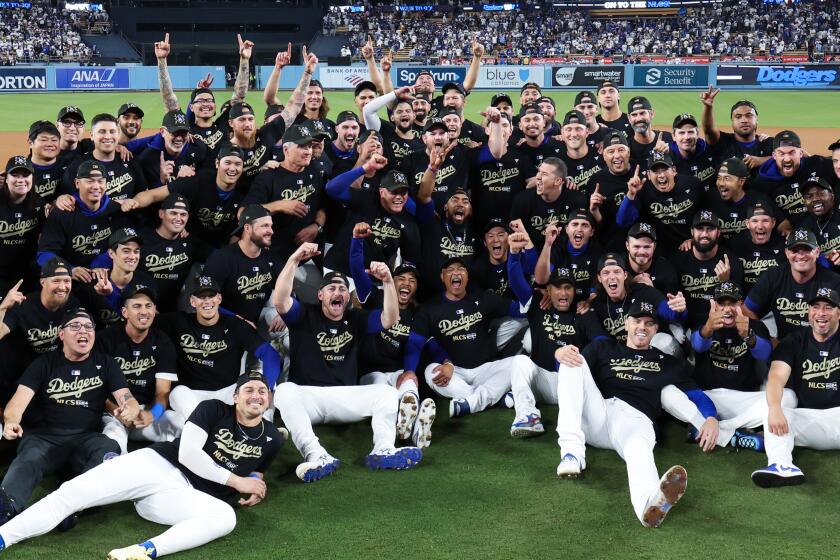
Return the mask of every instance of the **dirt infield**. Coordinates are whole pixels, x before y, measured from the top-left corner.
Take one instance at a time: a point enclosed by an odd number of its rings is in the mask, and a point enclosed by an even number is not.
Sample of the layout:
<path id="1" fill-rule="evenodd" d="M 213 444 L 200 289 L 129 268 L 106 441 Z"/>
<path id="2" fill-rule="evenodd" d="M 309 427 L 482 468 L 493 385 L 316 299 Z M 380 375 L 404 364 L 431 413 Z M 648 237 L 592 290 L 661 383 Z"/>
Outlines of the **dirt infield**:
<path id="1" fill-rule="evenodd" d="M 799 128 L 797 132 L 803 140 L 804 148 L 811 154 L 829 155 L 826 147 L 837 140 L 840 135 L 840 130 L 836 128 Z M 28 153 L 27 144 L 27 137 L 25 132 L 0 132 L 0 161 L 4 167 L 6 160 L 15 155 L 23 155 Z M 760 131 L 765 134 L 774 135 L 782 129 L 767 127 L 762 127 Z M 143 130 L 144 134 L 156 134 L 156 129 Z"/>

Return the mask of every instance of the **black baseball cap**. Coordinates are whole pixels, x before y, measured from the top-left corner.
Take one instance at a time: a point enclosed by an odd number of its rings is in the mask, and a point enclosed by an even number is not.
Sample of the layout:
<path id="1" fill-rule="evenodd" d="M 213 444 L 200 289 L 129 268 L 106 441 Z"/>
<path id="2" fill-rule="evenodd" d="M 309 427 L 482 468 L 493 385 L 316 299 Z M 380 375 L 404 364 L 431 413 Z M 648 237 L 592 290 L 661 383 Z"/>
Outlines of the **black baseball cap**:
<path id="1" fill-rule="evenodd" d="M 461 83 L 449 82 L 444 84 L 441 89 L 441 93 L 444 94 L 448 91 L 453 90 L 457 90 L 462 96 L 466 97 L 466 92 L 464 87 Z"/>
<path id="2" fill-rule="evenodd" d="M 509 230 L 508 226 L 502 219 L 498 218 L 492 218 L 483 226 L 482 234 L 485 235 L 490 231 L 495 228 L 501 228 L 507 232 Z"/>
<path id="3" fill-rule="evenodd" d="M 668 167 L 674 167 L 674 163 L 672 158 L 670 154 L 666 153 L 654 153 L 647 161 L 647 166 L 649 170 L 653 170 L 656 166 L 664 165 Z"/>
<path id="4" fill-rule="evenodd" d="M 597 89 L 598 92 L 607 87 L 612 87 L 616 89 L 617 91 L 621 91 L 618 85 L 614 82 L 610 80 L 606 80 L 599 85 Z"/>
<path id="5" fill-rule="evenodd" d="M 460 264 L 466 268 L 468 266 L 466 260 L 461 256 L 452 256 L 444 261 L 440 269 L 443 270 L 454 264 Z"/>
<path id="6" fill-rule="evenodd" d="M 244 102 L 231 104 L 228 114 L 229 121 L 244 115 L 254 115 L 254 111 L 251 105 Z"/>
<path id="7" fill-rule="evenodd" d="M 643 237 L 647 237 L 654 241 L 657 241 L 656 232 L 655 228 L 650 224 L 643 222 L 637 222 L 632 226 L 628 232 L 627 237 L 631 237 L 637 239 Z"/>
<path id="8" fill-rule="evenodd" d="M 100 177 L 105 177 L 107 170 L 102 164 L 95 160 L 84 160 L 79 166 L 76 173 L 76 178 L 100 178 L 93 174 L 98 172 Z"/>
<path id="9" fill-rule="evenodd" d="M 57 128 L 52 122 L 44 120 L 34 121 L 30 127 L 28 133 L 28 139 L 33 142 L 39 134 L 46 133 L 60 138 L 60 133 Z"/>
<path id="10" fill-rule="evenodd" d="M 311 79 L 309 83 L 310 88 L 311 87 L 317 87 L 321 89 L 322 90 L 324 89 L 322 84 L 319 80 L 315 79 Z"/>
<path id="11" fill-rule="evenodd" d="M 340 284 L 345 286 L 349 288 L 349 282 L 346 275 L 339 271 L 331 271 L 324 276 L 320 284 L 319 289 L 323 289 L 323 288 L 332 284 Z"/>
<path id="12" fill-rule="evenodd" d="M 162 210 L 178 209 L 181 210 L 189 211 L 189 203 L 186 197 L 177 193 L 170 193 L 162 202 L 160 208 Z"/>
<path id="13" fill-rule="evenodd" d="M 772 209 L 763 201 L 760 200 L 755 202 L 747 208 L 746 217 L 751 218 L 755 216 L 765 216 L 774 217 Z"/>
<path id="14" fill-rule="evenodd" d="M 627 136 L 623 131 L 613 130 L 609 130 L 609 132 L 604 136 L 603 140 L 603 144 L 604 148 L 613 145 L 623 145 L 629 147 L 629 142 Z"/>
<path id="15" fill-rule="evenodd" d="M 509 95 L 505 93 L 498 93 L 493 95 L 491 99 L 490 106 L 495 107 L 501 102 L 505 101 L 512 106 L 513 102 Z"/>
<path id="16" fill-rule="evenodd" d="M 407 176 L 401 171 L 391 169 L 385 173 L 380 182 L 380 187 L 392 192 L 409 189 L 409 184 Z"/>
<path id="17" fill-rule="evenodd" d="M 121 105 L 117 113 L 118 117 L 122 115 L 129 112 L 133 112 L 137 114 L 140 118 L 144 118 L 144 113 L 140 107 L 133 103 L 129 102 Z"/>
<path id="18" fill-rule="evenodd" d="M 361 144 L 368 140 L 369 136 L 375 136 L 380 143 L 380 144 L 384 144 L 384 140 L 380 132 L 375 130 L 369 129 L 365 129 L 359 136 L 358 143 Z"/>
<path id="19" fill-rule="evenodd" d="M 235 385 L 235 393 L 245 384 L 252 381 L 256 381 L 262 383 L 270 390 L 272 389 L 266 378 L 260 371 L 254 370 L 248 370 L 238 376 Z"/>
<path id="20" fill-rule="evenodd" d="M 58 113 L 56 120 L 60 121 L 69 116 L 73 116 L 78 117 L 78 119 L 84 122 L 84 117 L 81 109 L 75 106 L 69 105 L 61 108 Z"/>
<path id="21" fill-rule="evenodd" d="M 453 197 L 459 195 L 463 195 L 469 197 L 467 198 L 471 198 L 470 193 L 465 189 L 461 187 L 457 187 L 451 192 L 447 198 L 447 201 Z"/>
<path id="22" fill-rule="evenodd" d="M 248 204 L 239 217 L 237 228 L 230 235 L 237 235 L 241 233 L 246 224 L 250 224 L 259 219 L 271 215 L 261 204 Z"/>
<path id="23" fill-rule="evenodd" d="M 446 123 L 442 119 L 438 117 L 434 117 L 426 120 L 423 128 L 423 132 L 427 132 L 433 128 L 438 127 L 448 131 L 448 127 Z"/>
<path id="24" fill-rule="evenodd" d="M 565 115 L 563 119 L 562 124 L 564 126 L 571 124 L 577 124 L 581 125 L 586 126 L 586 120 L 584 116 L 580 111 L 576 110 L 569 110 Z"/>
<path id="25" fill-rule="evenodd" d="M 541 88 L 537 83 L 533 82 L 526 82 L 520 89 L 520 94 L 523 92 L 528 89 L 535 89 L 539 92 L 541 93 Z"/>
<path id="26" fill-rule="evenodd" d="M 314 133 L 311 128 L 305 125 L 293 125 L 287 129 L 283 135 L 282 140 L 283 143 L 293 143 L 299 145 L 304 145 L 314 141 Z"/>
<path id="27" fill-rule="evenodd" d="M 812 305 L 818 301 L 824 301 L 836 307 L 840 307 L 840 294 L 834 289 L 826 287 L 820 287 L 808 301 L 808 305 Z"/>
<path id="28" fill-rule="evenodd" d="M 6 165 L 5 172 L 8 174 L 16 170 L 22 170 L 27 171 L 30 175 L 34 173 L 34 168 L 32 164 L 26 157 L 22 156 L 12 156 L 8 161 Z"/>
<path id="29" fill-rule="evenodd" d="M 108 239 L 108 246 L 110 249 L 114 249 L 119 245 L 123 245 L 131 241 L 133 241 L 141 245 L 143 244 L 143 240 L 134 228 L 128 227 L 119 228 L 112 232 Z"/>
<path id="30" fill-rule="evenodd" d="M 59 276 L 71 276 L 72 266 L 63 259 L 59 257 L 53 257 L 44 263 L 41 267 L 40 278 L 47 278 Z M 64 272 L 60 270 L 64 268 Z"/>
<path id="31" fill-rule="evenodd" d="M 358 116 L 352 111 L 346 110 L 339 113 L 336 118 L 335 122 L 336 126 L 337 126 L 346 121 L 352 121 L 358 123 L 360 122 Z"/>
<path id="32" fill-rule="evenodd" d="M 740 100 L 735 102 L 732 106 L 730 110 L 730 115 L 734 114 L 735 109 L 742 106 L 747 106 L 751 108 L 755 111 L 756 115 L 758 115 L 758 110 L 754 103 L 748 100 Z"/>
<path id="33" fill-rule="evenodd" d="M 641 300 L 642 299 L 637 299 L 632 301 L 627 311 L 626 316 L 633 317 L 633 318 L 648 317 L 656 319 L 656 309 L 653 303 Z"/>
<path id="34" fill-rule="evenodd" d="M 453 107 L 445 107 L 437 113 L 436 117 L 442 119 L 446 116 L 451 115 L 459 116 L 457 117 L 462 118 L 462 113 L 457 109 Z"/>
<path id="35" fill-rule="evenodd" d="M 519 117 L 522 117 L 529 114 L 537 114 L 543 117 L 543 112 L 537 103 L 533 102 L 522 105 L 518 113 Z"/>
<path id="36" fill-rule="evenodd" d="M 319 119 L 309 119 L 300 123 L 311 130 L 312 134 L 311 136 L 316 140 L 320 138 L 327 140 L 332 140 L 332 135 L 327 124 L 323 121 Z"/>
<path id="37" fill-rule="evenodd" d="M 591 213 L 587 209 L 583 208 L 579 208 L 574 210 L 569 214 L 567 216 L 567 223 L 568 223 L 574 220 L 585 220 L 589 222 L 594 228 L 595 224 L 596 226 L 594 218 Z"/>
<path id="38" fill-rule="evenodd" d="M 146 295 L 153 303 L 157 303 L 157 294 L 155 290 L 152 286 L 140 283 L 136 283 L 130 286 L 129 286 L 127 290 L 122 293 L 124 302 L 135 298 L 139 295 Z"/>
<path id="39" fill-rule="evenodd" d="M 196 279 L 195 286 L 190 294 L 193 296 L 198 296 L 203 293 L 210 292 L 215 295 L 221 292 L 220 286 L 214 278 L 209 276 L 201 276 Z"/>
<path id="40" fill-rule="evenodd" d="M 559 286 L 563 284 L 569 284 L 574 285 L 575 281 L 571 269 L 564 267 L 555 267 L 551 273 L 548 282 L 549 285 Z"/>
<path id="41" fill-rule="evenodd" d="M 641 96 L 635 96 L 629 100 L 628 105 L 628 113 L 641 110 L 653 110 L 652 105 L 648 98 Z"/>
<path id="42" fill-rule="evenodd" d="M 354 97 L 357 97 L 362 91 L 367 90 L 373 91 L 376 95 L 377 91 L 375 84 L 371 81 L 365 81 L 361 82 L 357 84 L 354 90 Z"/>
<path id="43" fill-rule="evenodd" d="M 81 307 L 76 307 L 71 309 L 66 310 L 62 316 L 61 323 L 61 328 L 65 328 L 69 322 L 77 318 L 86 319 L 95 324 L 93 317 L 85 308 Z"/>
<path id="44" fill-rule="evenodd" d="M 417 77 L 424 75 L 429 75 L 427 76 L 433 77 L 433 76 L 432 72 L 426 69 L 422 69 L 424 70 L 419 71 L 417 75 Z"/>
<path id="45" fill-rule="evenodd" d="M 590 91 L 580 91 L 575 97 L 573 106 L 575 106 L 586 103 L 593 104 L 597 105 L 597 98 L 595 94 Z"/>
<path id="46" fill-rule="evenodd" d="M 835 150 L 840 149 L 840 139 L 839 139 L 834 142 L 828 146 L 828 150 L 833 152 Z"/>
<path id="47" fill-rule="evenodd" d="M 691 224 L 692 228 L 702 225 L 709 225 L 718 228 L 719 226 L 719 220 L 717 215 L 713 211 L 707 210 L 700 210 L 694 214 Z"/>
<path id="48" fill-rule="evenodd" d="M 788 130 L 784 130 L 775 135 L 773 139 L 773 149 L 784 147 L 792 147 L 801 148 L 801 139 L 795 132 Z"/>
<path id="49" fill-rule="evenodd" d="M 685 124 L 690 123 L 696 127 L 698 126 L 698 122 L 695 116 L 689 113 L 681 113 L 674 118 L 673 125 L 673 129 L 677 129 L 681 127 Z"/>
<path id="50" fill-rule="evenodd" d="M 244 161 L 245 157 L 243 151 L 237 146 L 230 144 L 223 144 L 219 149 L 216 159 L 219 160 L 223 159 L 224 157 L 233 156 L 238 158 Z"/>
<path id="51" fill-rule="evenodd" d="M 714 300 L 719 302 L 725 300 L 732 300 L 736 302 L 740 301 L 742 298 L 742 293 L 740 287 L 734 282 L 727 281 L 721 283 L 715 288 L 714 295 Z"/>
<path id="52" fill-rule="evenodd" d="M 267 105 L 266 109 L 264 113 L 264 120 L 268 121 L 268 119 L 276 114 L 280 114 L 285 109 L 285 105 L 272 103 L 272 104 Z"/>
<path id="53" fill-rule="evenodd" d="M 417 266 L 413 262 L 409 261 L 402 261 L 400 265 L 395 267 L 392 273 L 392 276 L 398 276 L 405 273 L 410 273 L 414 274 L 415 278 L 419 278 L 419 274 Z"/>
<path id="54" fill-rule="evenodd" d="M 162 127 L 166 129 L 169 133 L 184 132 L 189 132 L 189 127 L 186 115 L 179 110 L 175 110 L 171 111 L 168 111 L 164 116 L 162 120 Z"/>
<path id="55" fill-rule="evenodd" d="M 816 237 L 812 230 L 804 228 L 797 228 L 789 234 L 786 240 L 785 247 L 789 249 L 799 246 L 805 246 L 812 250 L 816 249 L 819 245 Z"/>
<path id="56" fill-rule="evenodd" d="M 553 107 L 555 107 L 555 103 L 553 99 L 551 97 L 543 95 L 535 101 L 537 104 L 544 103 L 548 103 Z"/>
<path id="57" fill-rule="evenodd" d="M 421 100 L 427 103 L 431 103 L 432 99 L 432 94 L 427 92 L 417 92 L 414 96 L 414 100 Z M 425 73 L 431 75 L 430 71 Z"/>
<path id="58" fill-rule="evenodd" d="M 801 195 L 805 193 L 809 187 L 813 187 L 815 186 L 823 190 L 826 190 L 832 193 L 834 193 L 833 187 L 826 180 L 821 177 L 815 176 L 809 176 L 805 181 L 800 184 L 798 189 Z"/>
<path id="59" fill-rule="evenodd" d="M 730 157 L 722 162 L 719 169 L 719 173 L 723 174 L 723 173 L 741 178 L 749 178 L 750 174 L 749 170 L 744 162 L 739 157 Z"/>
<path id="60" fill-rule="evenodd" d="M 627 266 L 623 256 L 618 253 L 609 252 L 602 255 L 598 260 L 597 267 L 599 273 L 605 266 L 618 266 L 624 270 L 627 271 Z"/>
<path id="61" fill-rule="evenodd" d="M 190 98 L 190 103 L 194 102 L 196 97 L 201 94 L 208 94 L 212 97 L 215 103 L 215 97 L 211 89 L 207 88 L 197 88 L 192 91 Z"/>

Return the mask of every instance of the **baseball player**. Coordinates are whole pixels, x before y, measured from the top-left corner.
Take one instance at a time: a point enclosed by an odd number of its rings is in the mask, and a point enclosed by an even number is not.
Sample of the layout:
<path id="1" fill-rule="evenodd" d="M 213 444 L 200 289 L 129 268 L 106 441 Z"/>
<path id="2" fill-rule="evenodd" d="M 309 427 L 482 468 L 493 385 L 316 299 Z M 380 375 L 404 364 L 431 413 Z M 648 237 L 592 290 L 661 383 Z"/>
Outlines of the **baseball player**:
<path id="1" fill-rule="evenodd" d="M 3 233 L 0 239 L 0 294 L 4 294 L 18 279 L 25 278 L 29 286 L 37 271 L 34 261 L 39 233 L 46 219 L 46 203 L 33 189 L 34 167 L 24 156 L 15 156 L 9 159 L 5 167 L 5 181 L 0 187 L 0 229 Z"/>
<path id="2" fill-rule="evenodd" d="M 695 116 L 688 113 L 683 113 L 675 117 L 673 124 L 673 140 L 668 147 L 678 173 L 698 177 L 706 193 L 714 187 L 718 162 L 716 154 L 712 148 L 703 139 L 699 138 L 698 122 Z"/>
<path id="3" fill-rule="evenodd" d="M 653 423 L 661 408 L 661 393 L 668 391 L 680 396 L 684 403 L 682 409 L 688 414 L 706 419 L 700 432 L 701 444 L 705 447 L 713 446 L 717 436 L 717 423 L 714 406 L 702 392 L 693 388 L 684 363 L 652 347 L 650 343 L 658 328 L 653 305 L 637 299 L 628 310 L 624 325 L 628 335 L 626 343 L 611 340 L 593 342 L 581 352 L 571 344 L 557 349 L 555 356 L 558 363 L 558 439 L 562 459 L 557 468 L 557 476 L 575 478 L 580 477 L 586 467 L 585 444 L 617 451 L 627 465 L 631 502 L 638 518 L 645 527 L 658 527 L 672 507 L 684 494 L 688 482 L 685 467 L 676 464 L 659 479 L 653 455 L 656 437 Z"/>
<path id="4" fill-rule="evenodd" d="M 722 159 L 733 157 L 742 161 L 752 172 L 756 172 L 759 167 L 770 158 L 773 148 L 773 139 L 764 135 L 757 134 L 758 118 L 758 109 L 750 100 L 739 100 L 731 107 L 730 112 L 732 127 L 732 133 L 721 131 L 717 129 L 714 117 L 713 107 L 715 98 L 720 91 L 709 86 L 708 91 L 700 93 L 700 99 L 703 104 L 703 111 L 701 119 L 704 136 L 709 145 L 713 146 Z"/>
<path id="5" fill-rule="evenodd" d="M 770 269 L 783 265 L 785 261 L 784 250 L 785 241 L 775 228 L 776 220 L 774 216 L 774 210 L 770 205 L 763 202 L 757 202 L 746 209 L 746 230 L 730 239 L 728 244 L 733 253 L 737 256 L 741 263 L 743 271 L 743 280 L 742 291 L 746 298 L 761 276 Z M 775 336 L 775 330 L 770 332 Z"/>
<path id="6" fill-rule="evenodd" d="M 840 440 L 836 427 L 840 418 L 840 402 L 837 391 L 840 366 L 840 339 L 837 335 L 840 318 L 840 294 L 835 288 L 819 287 L 808 300 L 808 316 L 809 328 L 798 331 L 783 339 L 773 352 L 766 390 L 768 411 L 764 427 L 768 466 L 753 473 L 752 480 L 761 487 L 773 487 L 803 483 L 806 475 L 792 462 L 792 452 L 795 445 L 817 449 L 840 449 Z M 792 384 L 798 400 L 797 408 L 785 405 L 782 394 L 788 384 Z"/>
<path id="7" fill-rule="evenodd" d="M 772 204 L 764 194 L 748 188 L 750 177 L 750 171 L 746 164 L 739 158 L 731 157 L 721 163 L 717 173 L 716 189 L 710 189 L 707 195 L 705 207 L 713 212 L 718 216 L 720 229 L 722 238 L 728 241 L 746 229 L 746 220 L 749 209 L 757 203 L 762 203 L 768 208 L 773 208 Z M 784 219 L 777 214 L 776 219 Z"/>
<path id="8" fill-rule="evenodd" d="M 621 131 L 628 135 L 632 132 L 632 127 L 627 115 L 621 111 L 620 104 L 620 93 L 618 85 L 611 81 L 607 80 L 600 85 L 596 91 L 598 103 L 601 107 L 601 111 L 597 118 L 598 122 L 612 129 Z"/>
<path id="9" fill-rule="evenodd" d="M 77 107 L 69 105 L 61 108 L 58 112 L 55 124 L 59 131 L 60 135 L 60 159 L 71 160 L 91 151 L 93 144 L 91 140 L 83 138 L 85 126 L 85 119 L 81 110 Z"/>
<path id="10" fill-rule="evenodd" d="M 603 142 L 604 138 L 612 130 L 597 121 L 598 106 L 596 97 L 591 91 L 582 91 L 576 94 L 573 104 L 573 108 L 583 114 L 586 120 L 587 134 L 586 141 L 588 146 L 597 152 L 604 146 Z"/>
<path id="11" fill-rule="evenodd" d="M 131 500 L 138 514 L 148 521 L 169 526 L 166 531 L 141 543 L 109 551 L 108 560 L 147 560 L 197 547 L 230 533 L 236 525 L 236 515 L 228 502 L 240 494 L 239 506 L 251 507 L 266 499 L 266 486 L 263 477 L 285 440 L 285 435 L 262 417 L 271 403 L 271 392 L 265 378 L 255 371 L 238 376 L 233 395 L 233 406 L 217 400 L 206 401 L 196 409 L 178 440 L 156 444 L 106 462 L 69 481 L 0 528 L 0 550 L 49 531 L 64 517 L 85 509 Z M 3 499 L 0 505 L 5 513 L 10 503 Z"/>
<path id="12" fill-rule="evenodd" d="M 821 252 L 836 269 L 840 264 L 840 213 L 837 209 L 833 187 L 824 179 L 820 177 L 811 177 L 800 186 L 800 192 L 809 215 L 803 220 L 803 226 L 817 234 Z"/>
<path id="13" fill-rule="evenodd" d="M 337 271 L 325 275 L 318 294 L 319 305 L 304 305 L 291 296 L 295 273 L 299 265 L 318 254 L 317 244 L 303 243 L 290 257 L 277 279 L 272 301 L 290 330 L 290 364 L 289 381 L 278 386 L 274 403 L 304 460 L 296 469 L 297 476 L 304 482 L 312 482 L 334 473 L 340 461 L 329 454 L 319 441 L 313 430 L 313 424 L 354 422 L 371 417 L 374 447 L 364 462 L 370 469 L 409 469 L 417 465 L 422 458 L 422 450 L 417 447 L 394 448 L 398 410 L 397 389 L 387 384 L 358 385 L 358 355 L 365 336 L 393 328 L 400 316 L 394 282 L 385 263 L 372 262 L 369 268 L 372 275 L 384 285 L 382 311 L 360 312 L 348 308 L 350 297 L 347 278 Z"/>
<path id="14" fill-rule="evenodd" d="M 627 227 L 617 226 L 616 213 L 627 191 L 627 184 L 633 176 L 631 165 L 631 153 L 627 136 L 622 132 L 606 129 L 600 142 L 603 147 L 601 154 L 606 168 L 601 170 L 592 177 L 588 208 L 595 219 L 599 240 L 603 248 L 608 251 L 620 251 L 622 247 L 622 240 L 626 235 Z"/>
<path id="15" fill-rule="evenodd" d="M 628 103 L 627 116 L 633 130 L 627 132 L 631 157 L 635 162 L 643 163 L 657 154 L 662 154 L 669 150 L 668 144 L 674 140 L 670 131 L 653 130 L 652 123 L 656 113 L 648 98 L 641 96 L 634 96 Z"/>
<path id="16" fill-rule="evenodd" d="M 60 150 L 60 132 L 52 122 L 43 120 L 33 122 L 29 129 L 28 134 L 30 153 L 28 159 L 33 168 L 33 191 L 48 202 L 52 202 L 58 194 L 56 192 L 68 162 L 66 158 L 61 157 Z"/>

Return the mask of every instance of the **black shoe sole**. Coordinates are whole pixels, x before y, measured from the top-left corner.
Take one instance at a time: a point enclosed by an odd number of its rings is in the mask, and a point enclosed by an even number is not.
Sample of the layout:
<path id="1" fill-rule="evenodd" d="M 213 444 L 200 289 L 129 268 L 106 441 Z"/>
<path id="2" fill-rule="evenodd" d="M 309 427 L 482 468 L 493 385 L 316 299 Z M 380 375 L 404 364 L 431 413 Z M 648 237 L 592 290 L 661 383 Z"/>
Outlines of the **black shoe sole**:
<path id="1" fill-rule="evenodd" d="M 786 477 L 775 475 L 768 473 L 754 473 L 751 478 L 756 485 L 763 488 L 777 488 L 779 487 L 801 485 L 805 482 L 805 474 L 790 477 Z"/>

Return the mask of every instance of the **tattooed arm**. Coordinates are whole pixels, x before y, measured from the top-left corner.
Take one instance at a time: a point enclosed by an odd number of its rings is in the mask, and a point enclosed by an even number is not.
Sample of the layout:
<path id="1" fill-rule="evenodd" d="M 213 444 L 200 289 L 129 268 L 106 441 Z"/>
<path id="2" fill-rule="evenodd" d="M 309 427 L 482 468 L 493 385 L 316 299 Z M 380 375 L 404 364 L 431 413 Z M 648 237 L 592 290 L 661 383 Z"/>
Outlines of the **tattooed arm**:
<path id="1" fill-rule="evenodd" d="M 167 112 L 180 109 L 179 102 L 173 90 L 171 78 L 168 71 L 167 62 L 167 58 L 170 51 L 169 34 L 166 33 L 163 41 L 154 44 L 155 55 L 157 59 L 160 91 L 163 98 L 165 108 Z"/>
<path id="2" fill-rule="evenodd" d="M 247 93 L 250 75 L 249 70 L 249 61 L 251 56 L 254 43 L 250 41 L 241 39 L 241 35 L 237 35 L 239 46 L 240 61 L 231 101 L 233 103 L 240 103 L 244 102 Z"/>
<path id="3" fill-rule="evenodd" d="M 304 71 L 297 86 L 291 95 L 286 105 L 281 114 L 287 127 L 291 126 L 294 122 L 302 108 L 306 97 L 306 93 L 309 86 L 312 75 L 318 63 L 318 57 L 313 53 L 307 53 L 307 49 L 303 45 L 302 52 L 302 60 L 305 66 Z"/>
<path id="4" fill-rule="evenodd" d="M 118 419 L 124 423 L 129 423 L 134 421 L 140 413 L 139 405 L 136 399 L 127 388 L 117 390 L 112 393 L 114 400 L 118 403 L 118 407 L 113 413 Z"/>

